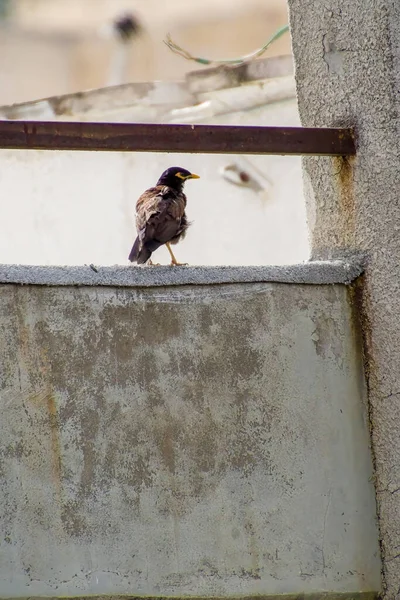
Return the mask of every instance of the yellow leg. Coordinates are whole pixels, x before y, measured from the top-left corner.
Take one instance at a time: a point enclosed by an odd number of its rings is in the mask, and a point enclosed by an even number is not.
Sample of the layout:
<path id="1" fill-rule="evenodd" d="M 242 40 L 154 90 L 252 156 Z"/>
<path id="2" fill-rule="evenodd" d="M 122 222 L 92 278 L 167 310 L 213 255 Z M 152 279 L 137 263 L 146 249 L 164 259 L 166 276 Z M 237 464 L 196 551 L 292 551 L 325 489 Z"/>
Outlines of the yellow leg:
<path id="1" fill-rule="evenodd" d="M 167 241 L 166 245 L 171 257 L 171 266 L 183 266 L 188 264 L 186 263 L 179 263 L 176 259 L 171 248 L 170 244 Z"/>

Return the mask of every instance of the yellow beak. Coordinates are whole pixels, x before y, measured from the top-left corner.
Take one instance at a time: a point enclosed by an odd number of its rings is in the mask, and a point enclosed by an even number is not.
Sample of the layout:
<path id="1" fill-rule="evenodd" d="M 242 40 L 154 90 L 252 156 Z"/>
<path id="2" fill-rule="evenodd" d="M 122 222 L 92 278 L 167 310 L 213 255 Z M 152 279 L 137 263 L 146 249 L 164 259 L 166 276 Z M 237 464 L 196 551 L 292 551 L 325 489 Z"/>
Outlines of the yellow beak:
<path id="1" fill-rule="evenodd" d="M 189 177 L 188 175 L 188 179 L 199 179 L 200 177 L 199 175 L 195 174 L 192 173 Z"/>

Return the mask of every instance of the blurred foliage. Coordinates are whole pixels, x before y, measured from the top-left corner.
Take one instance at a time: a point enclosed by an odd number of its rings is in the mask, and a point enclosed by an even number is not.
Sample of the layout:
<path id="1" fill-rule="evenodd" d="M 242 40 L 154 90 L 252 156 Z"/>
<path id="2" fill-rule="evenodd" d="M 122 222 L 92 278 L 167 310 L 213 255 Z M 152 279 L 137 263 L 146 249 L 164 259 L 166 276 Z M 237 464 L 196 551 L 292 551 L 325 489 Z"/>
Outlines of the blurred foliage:
<path id="1" fill-rule="evenodd" d="M 0 19 L 2 19 L 6 18 L 9 14 L 11 10 L 11 0 L 0 0 Z"/>

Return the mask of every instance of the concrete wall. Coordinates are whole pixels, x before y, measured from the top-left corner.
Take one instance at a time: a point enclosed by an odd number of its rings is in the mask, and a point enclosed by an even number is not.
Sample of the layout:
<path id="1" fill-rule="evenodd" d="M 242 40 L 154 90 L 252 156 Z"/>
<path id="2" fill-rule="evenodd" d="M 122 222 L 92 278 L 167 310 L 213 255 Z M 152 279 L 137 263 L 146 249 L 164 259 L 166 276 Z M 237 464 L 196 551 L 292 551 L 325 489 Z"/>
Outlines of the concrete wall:
<path id="1" fill-rule="evenodd" d="M 376 464 L 376 485 L 379 508 L 386 597 L 392 599 L 400 598 L 400 369 L 399 287 L 400 273 L 400 205 L 398 192 L 400 147 L 399 124 L 400 40 L 400 4 L 395 2 L 358 0 L 349 3 L 342 0 L 314 1 L 289 0 L 300 115 L 305 126 L 329 126 L 346 125 L 357 126 L 358 156 L 349 162 L 333 159 L 312 158 L 304 161 L 304 174 L 313 257 L 320 257 L 361 251 L 368 257 L 365 277 L 358 291 L 360 304 L 364 311 L 364 333 L 369 392 L 371 426 Z"/>
<path id="2" fill-rule="evenodd" d="M 360 345 L 347 289 L 340 281 L 347 281 L 352 272 L 347 266 L 323 264 L 282 270 L 188 269 L 103 269 L 97 275 L 90 270 L 1 269 L 0 304 L 1 468 L 0 598 L 129 594 L 135 596 L 243 596 L 294 593 L 347 593 L 351 599 L 380 590 L 380 569 Z M 90 286 L 97 276 L 100 285 Z"/>

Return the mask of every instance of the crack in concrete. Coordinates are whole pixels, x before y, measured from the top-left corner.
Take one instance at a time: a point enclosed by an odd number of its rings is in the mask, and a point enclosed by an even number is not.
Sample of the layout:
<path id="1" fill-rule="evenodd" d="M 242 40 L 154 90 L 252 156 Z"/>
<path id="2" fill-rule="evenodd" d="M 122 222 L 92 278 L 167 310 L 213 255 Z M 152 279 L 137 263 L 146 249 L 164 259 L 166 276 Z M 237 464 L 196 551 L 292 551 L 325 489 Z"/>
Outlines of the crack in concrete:
<path id="1" fill-rule="evenodd" d="M 400 558 L 400 553 L 392 557 L 386 559 L 386 561 L 387 563 L 392 562 Z"/>
<path id="2" fill-rule="evenodd" d="M 399 396 L 400 396 L 400 391 L 396 392 L 392 392 L 382 398 L 382 401 L 385 401 L 394 397 Z"/>
<path id="3" fill-rule="evenodd" d="M 325 541 L 326 525 L 328 513 L 331 501 L 332 489 L 330 489 L 328 495 L 328 500 L 327 505 L 325 510 L 324 519 L 323 530 L 322 543 L 321 552 L 322 556 L 323 572 L 325 571 L 326 567 L 325 556 L 324 545 Z"/>
<path id="4" fill-rule="evenodd" d="M 70 583 L 75 579 L 79 579 L 81 581 L 87 581 L 88 577 L 95 575 L 110 574 L 114 574 L 118 576 L 118 577 L 129 578 L 131 574 L 123 573 L 119 571 L 107 570 L 92 570 L 86 572 L 81 575 L 75 574 L 71 579 L 67 580 L 59 581 L 58 584 L 61 585 L 66 585 Z"/>

